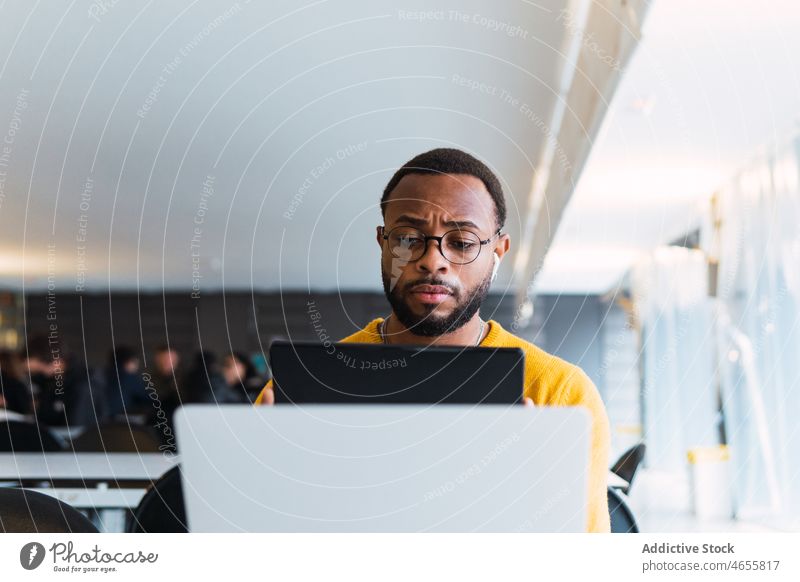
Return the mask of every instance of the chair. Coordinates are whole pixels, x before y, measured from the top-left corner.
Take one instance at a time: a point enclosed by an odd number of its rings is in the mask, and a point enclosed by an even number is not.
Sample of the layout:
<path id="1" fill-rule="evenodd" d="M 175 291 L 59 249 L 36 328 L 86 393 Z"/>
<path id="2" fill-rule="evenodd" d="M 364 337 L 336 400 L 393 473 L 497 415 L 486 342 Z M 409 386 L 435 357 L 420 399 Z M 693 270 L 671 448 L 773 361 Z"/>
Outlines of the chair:
<path id="1" fill-rule="evenodd" d="M 176 465 L 155 482 L 147 492 L 129 518 L 126 528 L 126 533 L 186 533 L 188 529 L 181 482 L 180 466 Z"/>
<path id="2" fill-rule="evenodd" d="M 47 428 L 31 422 L 9 420 L 0 422 L 0 452 L 12 452 L 16 453 L 31 452 L 59 452 L 64 450 L 64 446 L 61 440 L 51 433 Z"/>
<path id="3" fill-rule="evenodd" d="M 98 533 L 97 529 L 89 519 L 71 506 L 51 496 L 29 490 L 17 488 L 0 488 L 0 532 L 9 533 Z"/>
<path id="4" fill-rule="evenodd" d="M 607 487 L 607 495 L 610 517 L 611 533 L 639 533 L 639 529 L 632 512 L 626 501 L 626 496 L 616 488 L 612 487 Z"/>
<path id="5" fill-rule="evenodd" d="M 150 427 L 129 424 L 125 422 L 116 423 L 112 422 L 90 427 L 73 440 L 70 445 L 75 452 L 162 452 L 159 448 L 160 443 L 156 431 Z"/>
<path id="6" fill-rule="evenodd" d="M 623 493 L 628 494 L 636 473 L 644 458 L 646 451 L 646 447 L 644 443 L 640 443 L 624 452 L 611 469 L 611 471 L 629 483 L 627 487 L 619 488 Z"/>

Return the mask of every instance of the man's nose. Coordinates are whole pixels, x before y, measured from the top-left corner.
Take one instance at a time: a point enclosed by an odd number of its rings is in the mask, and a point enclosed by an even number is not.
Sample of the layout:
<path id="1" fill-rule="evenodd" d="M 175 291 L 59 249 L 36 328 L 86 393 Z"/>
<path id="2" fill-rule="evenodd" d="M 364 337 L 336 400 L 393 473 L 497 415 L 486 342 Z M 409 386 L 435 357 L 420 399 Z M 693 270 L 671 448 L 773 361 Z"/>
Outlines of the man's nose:
<path id="1" fill-rule="evenodd" d="M 439 242 L 435 240 L 427 240 L 424 254 L 415 263 L 418 269 L 432 273 L 441 272 L 445 272 L 449 267 L 449 262 L 445 259 L 440 251 Z"/>

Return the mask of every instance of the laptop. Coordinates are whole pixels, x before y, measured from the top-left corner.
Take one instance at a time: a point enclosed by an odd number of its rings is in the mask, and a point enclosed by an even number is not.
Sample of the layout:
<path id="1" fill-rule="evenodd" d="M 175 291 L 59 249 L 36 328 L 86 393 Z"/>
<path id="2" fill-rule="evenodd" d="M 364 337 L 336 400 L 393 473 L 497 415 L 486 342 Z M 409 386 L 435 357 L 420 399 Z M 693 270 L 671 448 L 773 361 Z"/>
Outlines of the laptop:
<path id="1" fill-rule="evenodd" d="M 455 347 L 427 347 L 374 344 L 289 342 L 275 341 L 268 352 L 273 376 L 276 403 L 317 404 L 339 403 L 468 404 L 513 404 L 521 401 L 523 389 L 524 352 L 518 348 Z"/>
<path id="2" fill-rule="evenodd" d="M 174 419 L 181 460 L 183 489 L 189 528 L 191 532 L 582 532 L 586 530 L 587 476 L 591 419 L 584 408 L 483 405 L 304 405 L 298 406 L 194 405 L 179 408 Z"/>

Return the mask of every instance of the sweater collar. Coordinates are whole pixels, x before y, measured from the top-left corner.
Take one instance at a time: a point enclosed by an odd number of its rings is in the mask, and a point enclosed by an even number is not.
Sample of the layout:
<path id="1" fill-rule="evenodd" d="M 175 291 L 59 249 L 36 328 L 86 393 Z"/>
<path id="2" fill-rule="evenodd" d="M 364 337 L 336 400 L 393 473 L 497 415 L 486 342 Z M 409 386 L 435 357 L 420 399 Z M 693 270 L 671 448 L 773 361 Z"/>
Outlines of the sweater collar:
<path id="1" fill-rule="evenodd" d="M 496 347 L 499 343 L 500 336 L 504 330 L 499 323 L 493 320 L 489 320 L 485 323 L 489 326 L 489 331 L 479 345 L 479 347 Z M 366 335 L 364 343 L 383 343 L 379 331 L 379 327 L 385 318 L 376 318 L 367 324 L 363 331 Z"/>

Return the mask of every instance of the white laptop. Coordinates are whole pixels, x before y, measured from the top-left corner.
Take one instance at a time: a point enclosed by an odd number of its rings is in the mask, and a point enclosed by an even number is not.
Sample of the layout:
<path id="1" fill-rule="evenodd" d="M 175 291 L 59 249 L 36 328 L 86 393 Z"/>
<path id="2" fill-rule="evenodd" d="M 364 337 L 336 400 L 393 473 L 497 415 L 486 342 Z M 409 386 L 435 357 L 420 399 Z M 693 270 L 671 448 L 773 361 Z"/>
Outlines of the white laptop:
<path id="1" fill-rule="evenodd" d="M 175 420 L 189 530 L 193 532 L 582 532 L 586 530 L 587 473 L 591 419 L 584 408 L 531 408 L 520 405 L 332 405 L 291 406 L 189 405 L 178 409 Z"/>

